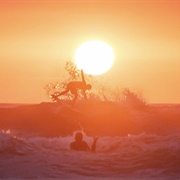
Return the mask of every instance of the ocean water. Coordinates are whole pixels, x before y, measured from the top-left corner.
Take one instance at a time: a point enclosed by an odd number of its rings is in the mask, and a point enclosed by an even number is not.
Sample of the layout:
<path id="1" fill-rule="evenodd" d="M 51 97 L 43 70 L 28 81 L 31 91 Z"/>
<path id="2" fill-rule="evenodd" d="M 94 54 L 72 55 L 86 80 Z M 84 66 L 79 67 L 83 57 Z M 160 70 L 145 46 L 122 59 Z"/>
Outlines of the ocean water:
<path id="1" fill-rule="evenodd" d="M 121 178 L 123 179 L 127 178 L 132 179 L 152 179 L 156 178 L 161 179 L 180 179 L 180 134 L 173 135 L 161 136 L 149 134 L 130 135 L 123 137 L 118 136 L 114 137 L 105 136 L 98 139 L 96 153 L 70 151 L 69 146 L 70 142 L 73 141 L 73 136 L 52 138 L 42 137 L 37 137 L 19 138 L 13 135 L 9 132 L 2 132 L 0 134 L 0 178 L 28 178 L 32 179 L 59 178 L 82 179 L 86 178 L 99 179 L 105 178 L 106 179 L 117 179 Z M 92 138 L 87 136 L 84 133 L 84 140 L 87 141 L 90 146 L 92 142 Z"/>
<path id="2" fill-rule="evenodd" d="M 139 129 L 133 134 L 130 127 L 123 135 L 117 133 L 113 134 L 102 131 L 97 143 L 97 148 L 95 153 L 87 152 L 78 152 L 70 150 L 69 144 L 74 140 L 74 136 L 77 130 L 73 131 L 73 133 L 68 135 L 61 134 L 53 136 L 49 136 L 32 132 L 25 130 L 20 133 L 20 129 L 16 129 L 8 124 L 10 130 L 5 130 L 1 129 L 0 134 L 0 179 L 169 179 L 180 179 L 180 136 L 179 129 L 173 130 L 174 126 L 167 122 L 170 118 L 170 117 L 179 119 L 179 107 L 168 107 L 161 106 L 158 110 L 158 116 L 154 115 L 156 111 L 146 111 L 146 116 L 144 111 L 130 110 L 133 117 L 134 124 L 141 127 L 142 132 Z M 85 132 L 84 130 L 84 140 L 91 146 L 93 140 L 92 135 Z M 161 118 L 158 122 L 157 128 L 146 131 L 147 127 L 145 125 L 150 126 L 154 126 L 154 121 L 152 121 L 157 118 Z M 0 111 L 5 119 L 4 109 Z M 162 126 L 162 133 L 156 133 L 158 128 L 160 132 Z M 30 119 L 33 119 L 33 114 L 31 110 L 31 115 Z M 17 107 L 11 107 L 16 112 Z M 52 112 L 57 114 L 57 109 Z M 58 109 L 62 114 L 62 108 Z M 16 124 L 20 120 L 16 118 Z M 21 129 L 26 126 L 21 125 Z M 169 115 L 167 121 L 167 113 Z M 29 107 L 32 109 L 33 105 Z M 165 116 L 161 117 L 163 113 Z M 166 123 L 162 120 L 165 119 Z M 165 125 L 163 126 L 163 121 Z"/>

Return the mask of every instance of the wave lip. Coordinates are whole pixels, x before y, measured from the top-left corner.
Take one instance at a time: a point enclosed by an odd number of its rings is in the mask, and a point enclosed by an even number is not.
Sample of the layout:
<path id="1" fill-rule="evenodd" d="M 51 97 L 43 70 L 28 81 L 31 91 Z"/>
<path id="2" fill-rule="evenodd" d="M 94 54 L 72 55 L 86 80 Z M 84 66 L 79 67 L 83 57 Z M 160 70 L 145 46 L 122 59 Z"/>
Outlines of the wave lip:
<path id="1" fill-rule="evenodd" d="M 26 105 L 15 106 L 7 108 L 0 108 L 0 113 L 1 117 L 0 122 L 0 129 L 8 130 L 9 129 L 16 131 L 19 131 L 19 135 L 25 133 L 35 133 L 41 135 L 41 136 L 52 137 L 72 135 L 74 131 L 83 129 L 88 135 L 111 136 L 125 136 L 129 134 L 139 134 L 145 132 L 145 133 L 154 134 L 165 135 L 169 134 L 178 133 L 180 129 L 180 106 L 165 106 L 149 105 L 142 108 L 138 107 L 138 108 L 126 106 L 115 102 L 104 102 L 93 100 L 95 101 L 83 102 L 78 102 L 74 108 L 70 107 L 69 102 L 64 101 L 60 104 L 56 103 L 46 103 Z"/>

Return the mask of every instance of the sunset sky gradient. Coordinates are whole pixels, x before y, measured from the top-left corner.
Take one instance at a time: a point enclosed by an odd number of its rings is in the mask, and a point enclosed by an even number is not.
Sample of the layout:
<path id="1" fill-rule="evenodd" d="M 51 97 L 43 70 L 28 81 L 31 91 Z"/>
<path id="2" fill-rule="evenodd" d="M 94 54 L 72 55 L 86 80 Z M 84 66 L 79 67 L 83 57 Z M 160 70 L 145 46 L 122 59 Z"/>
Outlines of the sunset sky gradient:
<path id="1" fill-rule="evenodd" d="M 96 78 L 103 81 L 108 81 L 111 87 L 129 88 L 133 90 L 142 92 L 147 101 L 151 103 L 180 103 L 180 1 L 168 0 L 118 0 L 114 1 L 106 0 L 61 0 L 44 1 L 42 0 L 31 1 L 23 0 L 0 0 L 0 77 L 1 81 L 0 96 L 0 103 L 38 103 L 48 100 L 44 90 L 45 85 L 50 82 L 61 81 L 67 74 L 64 69 L 65 61 L 73 59 L 75 51 L 80 44 L 86 41 L 95 39 L 104 41 L 110 45 L 113 49 L 115 54 L 115 62 L 111 69 L 106 73 Z"/>

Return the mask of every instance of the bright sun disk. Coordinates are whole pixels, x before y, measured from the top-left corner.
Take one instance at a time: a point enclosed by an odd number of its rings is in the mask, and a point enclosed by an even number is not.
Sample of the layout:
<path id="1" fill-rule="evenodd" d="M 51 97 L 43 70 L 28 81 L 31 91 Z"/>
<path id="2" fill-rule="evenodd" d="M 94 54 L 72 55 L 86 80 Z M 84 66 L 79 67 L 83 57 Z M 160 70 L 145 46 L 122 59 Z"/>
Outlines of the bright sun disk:
<path id="1" fill-rule="evenodd" d="M 79 45 L 81 46 L 76 50 L 74 58 L 76 64 L 79 69 L 83 69 L 85 73 L 93 75 L 99 75 L 104 73 L 110 69 L 113 64 L 114 60 L 114 54 L 112 48 L 106 43 L 102 41 L 94 40 L 83 43 L 83 44 Z"/>

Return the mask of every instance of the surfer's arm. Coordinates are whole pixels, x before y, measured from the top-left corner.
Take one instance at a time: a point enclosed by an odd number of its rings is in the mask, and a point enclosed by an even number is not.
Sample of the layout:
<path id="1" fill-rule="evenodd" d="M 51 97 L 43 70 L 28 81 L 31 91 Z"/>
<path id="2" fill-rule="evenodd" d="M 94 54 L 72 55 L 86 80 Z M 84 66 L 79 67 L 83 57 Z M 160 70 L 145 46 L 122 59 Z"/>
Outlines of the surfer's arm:
<path id="1" fill-rule="evenodd" d="M 95 137 L 94 136 L 93 141 L 91 148 L 91 152 L 95 152 L 96 151 L 96 147 L 97 141 L 99 137 Z"/>
<path id="2" fill-rule="evenodd" d="M 81 72 L 82 82 L 86 83 L 85 80 L 84 73 L 82 69 L 81 68 Z"/>

